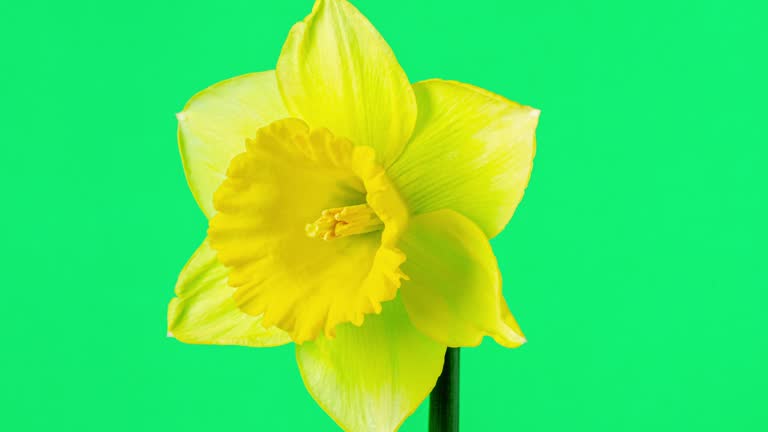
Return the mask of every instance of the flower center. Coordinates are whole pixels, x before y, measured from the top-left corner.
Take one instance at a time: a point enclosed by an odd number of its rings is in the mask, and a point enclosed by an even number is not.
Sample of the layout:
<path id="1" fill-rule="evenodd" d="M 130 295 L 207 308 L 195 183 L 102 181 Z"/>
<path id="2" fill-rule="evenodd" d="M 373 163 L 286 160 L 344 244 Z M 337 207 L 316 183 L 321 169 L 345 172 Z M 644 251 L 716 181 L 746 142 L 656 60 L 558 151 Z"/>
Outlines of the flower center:
<path id="1" fill-rule="evenodd" d="M 323 210 L 320 217 L 314 222 L 305 226 L 306 233 L 309 237 L 322 239 L 328 241 L 336 238 L 372 232 L 384 229 L 384 224 L 368 204 L 360 204 L 358 205 Z"/>
<path id="2" fill-rule="evenodd" d="M 252 316 L 261 316 L 260 325 L 265 328 L 275 326 L 289 333 L 295 343 L 316 339 L 321 333 L 333 338 L 337 326 L 344 323 L 360 326 L 367 315 L 381 313 L 381 303 L 394 299 L 404 276 L 399 267 L 407 258 L 396 246 L 409 221 L 409 212 L 398 191 L 377 159 L 375 150 L 335 136 L 327 128 L 311 129 L 301 119 L 283 119 L 259 129 L 254 138 L 246 141 L 246 151 L 231 159 L 225 179 L 214 194 L 214 206 L 217 212 L 209 221 L 210 246 L 217 252 L 217 258 L 228 270 L 227 284 L 234 289 L 232 299 L 239 309 Z"/>

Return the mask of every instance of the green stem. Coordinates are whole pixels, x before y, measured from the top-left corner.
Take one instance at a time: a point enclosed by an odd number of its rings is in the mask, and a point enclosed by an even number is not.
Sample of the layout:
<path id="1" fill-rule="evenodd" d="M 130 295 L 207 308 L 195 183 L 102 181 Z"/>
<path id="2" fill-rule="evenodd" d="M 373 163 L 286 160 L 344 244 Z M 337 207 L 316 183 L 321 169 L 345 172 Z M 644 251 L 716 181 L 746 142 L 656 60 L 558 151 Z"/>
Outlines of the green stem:
<path id="1" fill-rule="evenodd" d="M 448 348 L 445 355 L 445 359 L 442 372 L 430 396 L 429 432 L 458 432 L 459 428 L 459 382 L 460 348 Z"/>

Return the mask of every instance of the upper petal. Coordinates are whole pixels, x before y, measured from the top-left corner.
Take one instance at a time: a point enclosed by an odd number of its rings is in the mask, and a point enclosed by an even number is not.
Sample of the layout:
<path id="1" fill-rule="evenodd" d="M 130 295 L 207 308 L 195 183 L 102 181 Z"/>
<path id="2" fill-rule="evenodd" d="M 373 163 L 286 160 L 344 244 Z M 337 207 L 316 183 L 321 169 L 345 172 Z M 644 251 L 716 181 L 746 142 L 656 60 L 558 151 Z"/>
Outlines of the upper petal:
<path id="1" fill-rule="evenodd" d="M 476 87 L 456 82 L 437 80 L 430 80 L 414 84 L 418 105 L 418 120 L 412 137 L 399 159 L 389 168 L 389 173 L 412 211 L 417 214 L 447 208 L 457 211 L 473 220 L 489 238 L 498 234 L 508 222 L 522 197 L 530 176 L 535 149 L 535 130 L 538 120 L 539 111 L 516 103 Z"/>
<path id="2" fill-rule="evenodd" d="M 456 212 L 448 209 L 415 216 L 399 243 L 408 258 L 401 268 L 410 279 L 403 282 L 400 293 L 411 320 L 418 329 L 438 342 L 454 347 L 479 345 L 485 335 L 492 336 L 499 344 L 509 347 L 517 347 L 526 341 L 507 307 L 501 291 L 501 280 L 495 256 L 485 235 L 473 222 Z"/>
<path id="3" fill-rule="evenodd" d="M 355 144 L 374 147 L 385 167 L 399 155 L 414 127 L 417 109 L 414 95 L 408 80 L 390 48 L 370 22 L 356 9 L 345 0 L 317 0 L 309 17 L 294 26 L 288 36 L 277 64 L 278 81 L 285 103 L 292 115 L 304 119 L 313 128 L 326 127 L 338 135 L 351 139 Z"/>
<path id="4" fill-rule="evenodd" d="M 274 121 L 288 116 L 278 90 L 274 71 L 267 71 L 240 76 L 217 83 L 193 96 L 179 115 L 178 140 L 185 171 L 190 188 L 199 206 L 209 218 L 214 214 L 213 202 L 213 193 L 223 181 L 227 167 L 233 156 L 244 151 L 246 138 L 254 136 L 256 131 L 263 126 Z"/>
<path id="5" fill-rule="evenodd" d="M 297 346 L 297 359 L 303 380 L 310 393 L 322 408 L 344 429 L 351 432 L 390 432 L 396 430 L 408 416 L 412 414 L 433 388 L 442 368 L 445 347 L 418 332 L 409 321 L 398 298 L 384 304 L 381 315 L 370 317 L 361 328 L 347 324 L 340 326 L 335 339 L 322 338 Z"/>
<path id="6" fill-rule="evenodd" d="M 239 309 L 232 298 L 235 289 L 227 286 L 226 280 L 229 271 L 217 261 L 215 252 L 206 240 L 193 255 L 180 274 L 176 287 L 176 297 L 170 303 L 168 313 L 168 329 L 170 334 L 185 343 L 257 346 L 275 346 L 287 343 L 291 340 L 286 333 L 274 327 L 266 328 L 262 326 L 262 316 L 250 316 Z"/>

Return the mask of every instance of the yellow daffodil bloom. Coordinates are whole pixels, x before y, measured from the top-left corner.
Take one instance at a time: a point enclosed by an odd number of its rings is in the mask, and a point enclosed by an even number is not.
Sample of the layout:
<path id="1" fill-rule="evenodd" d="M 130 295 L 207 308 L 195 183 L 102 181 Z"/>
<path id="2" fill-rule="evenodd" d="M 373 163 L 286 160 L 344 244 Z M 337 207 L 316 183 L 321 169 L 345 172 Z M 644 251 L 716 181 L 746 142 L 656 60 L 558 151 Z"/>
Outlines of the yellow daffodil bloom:
<path id="1" fill-rule="evenodd" d="M 440 372 L 446 347 L 477 346 L 485 335 L 510 348 L 526 342 L 502 295 L 500 272 L 488 240 L 503 230 L 521 199 L 531 171 L 539 111 L 473 86 L 452 81 L 430 80 L 411 84 L 385 41 L 360 12 L 344 0 L 318 0 L 309 16 L 291 29 L 274 71 L 254 73 L 226 80 L 196 94 L 179 114 L 178 141 L 190 190 L 209 221 L 208 236 L 183 269 L 168 311 L 169 332 L 180 341 L 199 344 L 225 344 L 264 347 L 296 342 L 296 357 L 305 385 L 319 405 L 346 431 L 395 431 L 431 391 Z"/>

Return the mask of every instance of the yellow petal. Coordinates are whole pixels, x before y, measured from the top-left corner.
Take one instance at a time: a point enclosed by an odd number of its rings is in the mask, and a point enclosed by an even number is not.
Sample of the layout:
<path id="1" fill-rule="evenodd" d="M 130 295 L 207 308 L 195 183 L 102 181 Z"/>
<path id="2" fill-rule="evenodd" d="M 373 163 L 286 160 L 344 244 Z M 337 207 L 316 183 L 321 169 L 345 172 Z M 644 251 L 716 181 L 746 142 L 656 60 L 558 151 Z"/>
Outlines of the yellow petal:
<path id="1" fill-rule="evenodd" d="M 418 105 L 418 121 L 412 137 L 403 153 L 388 171 L 412 211 L 417 214 L 443 209 L 452 209 L 470 218 L 491 238 L 498 234 L 508 222 L 522 197 L 530 176 L 535 149 L 535 132 L 539 111 L 516 103 L 477 87 L 450 81 L 431 80 L 414 84 Z"/>
<path id="2" fill-rule="evenodd" d="M 261 316 L 247 315 L 238 308 L 233 299 L 234 288 L 227 286 L 226 281 L 228 270 L 217 261 L 215 252 L 206 240 L 193 255 L 180 274 L 176 287 L 176 297 L 170 303 L 168 313 L 168 329 L 170 334 L 182 342 L 200 344 L 240 345 L 259 347 L 282 345 L 291 341 L 285 332 L 273 327 L 263 328 Z"/>
<path id="3" fill-rule="evenodd" d="M 330 340 L 323 338 L 297 346 L 297 359 L 303 380 L 310 393 L 322 408 L 345 430 L 351 432 L 391 432 L 397 429 L 408 416 L 412 414 L 433 388 L 442 368 L 445 347 L 428 338 L 416 330 L 409 321 L 400 300 L 396 299 L 385 304 L 381 315 L 369 317 L 363 326 L 358 328 L 348 324 L 339 326 L 336 339 Z"/>
<path id="4" fill-rule="evenodd" d="M 338 323 L 349 322 L 361 325 L 366 314 L 381 312 L 381 302 L 394 298 L 400 283 L 399 265 L 405 258 L 393 245 L 407 222 L 407 212 L 369 147 L 355 146 L 347 140 L 334 137 L 327 129 L 310 130 L 302 120 L 284 119 L 259 130 L 254 139 L 248 142 L 247 151 L 235 157 L 228 170 L 227 178 L 215 195 L 214 204 L 218 213 L 210 220 L 209 233 L 212 245 L 219 253 L 219 259 L 232 270 L 228 282 L 237 288 L 234 298 L 242 310 L 254 315 L 264 313 L 265 325 L 275 325 L 289 332 L 296 343 L 314 339 L 321 331 L 332 336 Z M 339 237 L 328 241 L 311 237 L 305 229 L 327 210 L 360 205 L 372 207 L 385 226 L 384 230 Z"/>
<path id="5" fill-rule="evenodd" d="M 200 92 L 191 98 L 182 112 L 176 114 L 179 121 L 178 134 L 179 145 L 186 175 L 191 190 L 199 206 L 209 218 L 214 212 L 212 201 L 214 192 L 224 179 L 226 170 L 232 157 L 244 151 L 246 138 L 253 137 L 259 128 L 274 121 L 288 116 L 278 90 L 274 70 L 240 76 L 216 84 Z"/>
<path id="6" fill-rule="evenodd" d="M 292 115 L 304 119 L 313 128 L 326 127 L 336 134 L 351 139 L 355 144 L 374 147 L 385 167 L 398 156 L 412 131 L 416 117 L 416 102 L 408 80 L 390 48 L 370 22 L 356 9 L 345 0 L 318 0 L 309 16 L 293 27 L 285 43 L 277 65 L 279 86 L 286 104 Z"/>
<path id="7" fill-rule="evenodd" d="M 485 335 L 491 336 L 500 344 L 507 347 L 516 347 L 526 342 L 507 307 L 501 291 L 501 280 L 495 256 L 485 235 L 473 222 L 456 212 L 449 210 L 442 210 L 414 217 L 399 244 L 408 258 L 401 268 L 411 280 L 404 281 L 400 293 L 411 320 L 418 329 L 438 342 L 453 347 L 479 345 Z"/>

